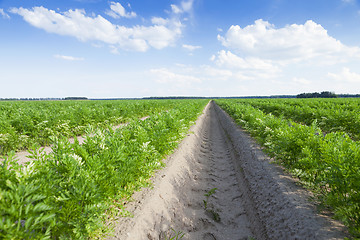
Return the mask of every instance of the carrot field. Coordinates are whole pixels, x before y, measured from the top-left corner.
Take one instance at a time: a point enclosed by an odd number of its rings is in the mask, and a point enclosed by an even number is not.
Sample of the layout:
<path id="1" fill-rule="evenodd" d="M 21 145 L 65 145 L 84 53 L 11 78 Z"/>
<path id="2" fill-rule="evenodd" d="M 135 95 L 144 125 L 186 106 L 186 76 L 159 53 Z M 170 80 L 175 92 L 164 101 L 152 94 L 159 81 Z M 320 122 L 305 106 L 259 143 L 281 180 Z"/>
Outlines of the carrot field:
<path id="1" fill-rule="evenodd" d="M 232 148 L 236 145 L 241 146 L 247 142 L 236 143 L 228 137 L 230 132 L 235 132 L 236 126 L 225 131 L 224 119 L 229 118 L 224 111 L 262 146 L 264 151 L 307 188 L 311 190 L 322 207 L 333 212 L 335 217 L 345 224 L 353 237 L 360 237 L 360 112 L 359 99 L 218 99 L 212 101 L 202 100 L 132 100 L 110 101 L 42 101 L 34 102 L 18 101 L 0 102 L 0 146 L 1 150 L 0 173 L 0 239 L 79 239 L 104 238 L 111 230 L 115 217 L 132 215 L 124 209 L 134 192 L 151 185 L 150 179 L 157 170 L 165 166 L 164 161 L 187 135 L 192 135 L 189 129 L 207 108 L 206 119 L 195 137 L 200 143 L 189 152 L 190 156 L 201 156 L 201 168 L 210 162 L 228 174 L 238 168 L 221 169 L 225 166 L 217 161 L 233 161 L 248 167 L 248 172 L 255 167 L 253 159 L 240 151 Z M 25 149 L 32 160 L 24 164 L 18 163 L 17 152 Z M 80 135 L 86 139 L 80 144 L 75 137 L 73 143 L 68 138 Z M 243 212 L 262 214 L 263 210 L 248 208 Z M 264 237 L 269 226 L 263 225 L 260 218 L 256 224 L 263 227 Z M 48 154 L 42 150 L 42 146 L 51 146 L 52 151 Z M 220 173 L 224 186 L 239 184 L 234 180 L 233 184 L 227 184 Z M 212 174 L 213 168 L 200 174 Z M 219 192 L 226 191 L 215 184 Z M 203 179 L 207 181 L 210 177 L 204 175 Z M 262 193 L 250 193 L 258 197 Z M 270 217 L 276 226 L 275 217 Z M 219 180 L 210 183 L 219 184 Z M 144 121 L 139 119 L 148 116 Z M 230 176 L 245 173 L 234 173 Z M 229 188 L 230 193 L 236 191 Z M 256 160 L 258 165 L 263 162 Z"/>
<path id="2" fill-rule="evenodd" d="M 109 218 L 123 214 L 122 206 L 131 196 L 134 191 L 149 184 L 149 179 L 155 170 L 163 165 L 162 160 L 173 151 L 201 112 L 208 101 L 204 100 L 157 101 L 70 102 L 17 102 L 3 103 L 3 127 L 3 135 L 11 135 L 15 142 L 20 142 L 24 135 L 33 143 L 42 144 L 32 130 L 44 123 L 52 134 L 45 137 L 52 145 L 52 153 L 46 154 L 36 147 L 28 151 L 33 161 L 23 165 L 18 165 L 14 150 L 8 152 L 0 164 L 0 239 L 83 239 L 103 236 L 108 228 L 107 223 Z M 78 142 L 70 143 L 67 137 L 72 134 L 80 134 L 85 131 L 86 136 L 84 145 Z M 113 131 L 111 125 L 126 121 L 128 123 Z M 4 150 L 13 143 L 5 141 L 1 142 Z M 142 122 L 136 118 L 147 115 L 151 116 Z M 65 123 L 66 130 L 58 128 Z M 80 127 L 85 130 L 73 132 Z M 9 149 L 19 149 L 18 145 Z M 42 134 L 41 128 L 36 134 Z"/>
<path id="3" fill-rule="evenodd" d="M 245 129 L 263 145 L 267 153 L 275 158 L 305 185 L 315 191 L 316 195 L 323 205 L 330 208 L 334 212 L 336 217 L 345 223 L 353 234 L 359 237 L 360 231 L 360 145 L 359 138 L 360 120 L 359 99 L 247 99 L 241 100 L 220 100 L 216 101 L 241 127 Z"/>
<path id="4" fill-rule="evenodd" d="M 16 151 L 30 148 L 35 145 L 48 145 L 51 141 L 52 137 L 62 136 L 71 137 L 84 134 L 87 126 L 111 126 L 127 122 L 131 120 L 143 117 L 169 109 L 182 104 L 176 101 L 137 100 L 102 101 L 98 100 L 93 101 L 6 101 L 0 102 L 0 154 L 4 154 L 12 150 Z"/>

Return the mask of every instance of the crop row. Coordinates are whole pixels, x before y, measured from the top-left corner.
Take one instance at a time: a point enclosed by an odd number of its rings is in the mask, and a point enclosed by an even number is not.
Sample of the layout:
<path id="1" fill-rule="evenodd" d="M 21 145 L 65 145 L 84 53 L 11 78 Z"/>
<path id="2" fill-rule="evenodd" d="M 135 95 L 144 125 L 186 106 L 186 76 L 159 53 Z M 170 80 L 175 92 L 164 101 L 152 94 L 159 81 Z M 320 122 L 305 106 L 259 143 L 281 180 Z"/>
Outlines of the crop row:
<path id="1" fill-rule="evenodd" d="M 6 161 L 0 163 L 0 239 L 80 239 L 97 238 L 107 234 L 107 225 L 111 222 L 110 218 L 125 212 L 121 210 L 134 191 L 149 184 L 149 179 L 155 170 L 163 165 L 162 159 L 172 152 L 187 132 L 189 127 L 197 118 L 207 102 L 206 100 L 181 101 L 174 107 L 160 113 L 151 114 L 150 118 L 143 121 L 134 120 L 116 130 L 109 128 L 88 128 L 85 142 L 81 145 L 77 142 L 71 144 L 66 137 L 58 138 L 52 146 L 53 153 L 46 154 L 33 149 L 31 156 L 35 160 L 24 166 L 18 165 L 16 159 L 10 154 Z"/>
<path id="2" fill-rule="evenodd" d="M 296 123 L 291 120 L 280 117 L 276 117 L 272 114 L 267 114 L 260 110 L 255 108 L 249 104 L 242 104 L 234 100 L 217 100 L 218 105 L 223 109 L 241 126 L 249 131 L 265 148 L 268 153 L 284 165 L 291 173 L 300 178 L 303 183 L 315 191 L 324 205 L 330 207 L 334 212 L 336 217 L 344 222 L 349 228 L 351 233 L 356 237 L 360 237 L 360 143 L 352 140 L 345 132 L 335 132 L 324 135 L 322 131 L 315 123 L 309 126 Z"/>
<path id="3" fill-rule="evenodd" d="M 276 116 L 282 116 L 288 119 L 292 119 L 293 121 L 305 124 L 309 126 L 315 121 L 322 130 L 326 132 L 331 132 L 342 131 L 347 133 L 353 140 L 360 140 L 360 99 L 250 99 L 244 100 L 236 100 L 237 103 L 244 104 L 248 104 L 265 112 L 266 113 L 270 113 Z"/>
<path id="4" fill-rule="evenodd" d="M 129 121 L 131 119 L 142 117 L 176 106 L 179 102 L 168 100 L 169 101 L 143 100 L 123 100 L 119 101 L 43 101 L 35 102 L 23 101 L 1 102 L 0 105 L 0 154 L 5 154 L 12 150 L 16 151 L 18 150 L 31 148 L 34 144 L 41 145 L 47 145 L 51 142 L 51 138 L 55 136 L 76 136 L 84 134 L 87 125 L 97 126 L 100 125 L 113 125 Z"/>

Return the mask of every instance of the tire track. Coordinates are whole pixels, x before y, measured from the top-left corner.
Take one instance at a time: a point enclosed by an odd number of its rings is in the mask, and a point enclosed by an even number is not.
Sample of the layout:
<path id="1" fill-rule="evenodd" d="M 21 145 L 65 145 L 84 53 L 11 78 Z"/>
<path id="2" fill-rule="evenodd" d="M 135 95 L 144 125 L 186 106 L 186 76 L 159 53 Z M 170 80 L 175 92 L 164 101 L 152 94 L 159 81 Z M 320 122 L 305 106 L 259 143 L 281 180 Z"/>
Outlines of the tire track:
<path id="1" fill-rule="evenodd" d="M 251 230 L 251 225 L 246 213 L 242 197 L 244 194 L 239 187 L 238 179 L 234 165 L 234 156 L 232 153 L 231 147 L 220 124 L 216 114 L 212 106 L 209 106 L 209 114 L 205 120 L 205 126 L 201 139 L 202 143 L 198 155 L 195 159 L 203 167 L 203 182 L 193 191 L 202 193 L 197 199 L 205 199 L 204 194 L 208 193 L 211 189 L 216 189 L 214 193 L 205 200 L 207 203 L 206 213 L 207 221 L 212 222 L 212 231 L 205 234 L 209 239 L 248 239 L 248 237 L 256 235 Z"/>
<path id="2" fill-rule="evenodd" d="M 210 102 L 194 126 L 190 130 L 191 134 L 181 143 L 179 147 L 165 162 L 167 166 L 156 174 L 153 179 L 154 185 L 153 189 L 146 189 L 134 195 L 134 202 L 127 204 L 128 210 L 134 214 L 134 218 L 119 218 L 114 236 L 108 239 L 123 239 L 136 240 L 151 239 L 155 240 L 172 238 L 177 233 L 184 233 L 183 239 L 210 240 L 281 239 L 343 239 L 345 235 L 342 228 L 328 220 L 318 216 L 309 205 L 306 199 L 307 195 L 295 185 L 293 181 L 284 180 L 284 174 L 269 163 L 269 159 L 263 154 L 259 148 L 214 102 Z"/>

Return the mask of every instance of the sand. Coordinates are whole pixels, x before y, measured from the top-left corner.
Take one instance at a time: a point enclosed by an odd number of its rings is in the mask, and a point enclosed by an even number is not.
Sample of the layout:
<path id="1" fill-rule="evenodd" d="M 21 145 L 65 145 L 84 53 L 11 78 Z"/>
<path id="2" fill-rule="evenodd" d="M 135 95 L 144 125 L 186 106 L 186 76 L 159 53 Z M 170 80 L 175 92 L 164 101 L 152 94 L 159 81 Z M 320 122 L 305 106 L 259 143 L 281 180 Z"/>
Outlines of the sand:
<path id="1" fill-rule="evenodd" d="M 115 234 L 107 239 L 169 239 L 174 236 L 175 232 L 184 234 L 183 239 L 203 239 L 208 240 L 225 239 L 342 239 L 347 236 L 344 226 L 325 215 L 320 214 L 313 203 L 308 200 L 311 193 L 297 185 L 297 181 L 284 172 L 282 168 L 271 163 L 271 159 L 262 152 L 260 147 L 250 138 L 246 132 L 237 126 L 227 114 L 211 101 L 174 153 L 165 160 L 166 167 L 156 173 L 153 179 L 153 187 L 144 189 L 133 196 L 134 201 L 127 204 L 127 210 L 133 213 L 133 217 L 120 217 L 115 223 Z"/>

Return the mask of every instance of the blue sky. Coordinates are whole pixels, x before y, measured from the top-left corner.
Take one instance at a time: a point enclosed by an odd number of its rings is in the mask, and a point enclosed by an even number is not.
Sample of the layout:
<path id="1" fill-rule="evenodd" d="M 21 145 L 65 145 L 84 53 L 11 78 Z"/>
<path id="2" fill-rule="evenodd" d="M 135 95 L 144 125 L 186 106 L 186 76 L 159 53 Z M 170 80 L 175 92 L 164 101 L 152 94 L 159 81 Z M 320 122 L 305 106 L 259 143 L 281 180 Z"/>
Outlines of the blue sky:
<path id="1" fill-rule="evenodd" d="M 360 93 L 360 2 L 356 0 L 173 0 L 133 0 L 125 1 L 81 0 L 48 1 L 36 0 L 0 0 L 0 98 L 15 97 L 52 97 L 83 96 L 98 98 L 160 96 L 235 96 L 297 94 L 302 92 L 331 91 L 338 93 Z"/>

